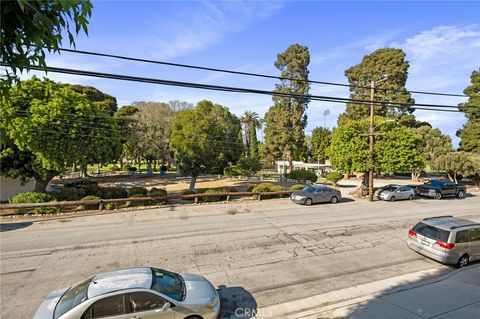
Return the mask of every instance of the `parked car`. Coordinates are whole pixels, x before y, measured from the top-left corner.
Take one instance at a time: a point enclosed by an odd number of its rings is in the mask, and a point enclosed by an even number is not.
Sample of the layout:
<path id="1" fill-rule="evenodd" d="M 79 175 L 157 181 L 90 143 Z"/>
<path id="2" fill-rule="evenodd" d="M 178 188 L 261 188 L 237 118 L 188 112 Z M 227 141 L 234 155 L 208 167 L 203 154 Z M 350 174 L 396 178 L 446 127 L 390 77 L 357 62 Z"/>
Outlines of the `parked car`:
<path id="1" fill-rule="evenodd" d="M 458 267 L 466 267 L 471 261 L 480 260 L 480 224 L 470 220 L 448 216 L 440 216 L 438 217 L 426 218 L 416 224 L 408 233 L 407 245 L 411 249 L 423 255 L 440 262 L 446 264 L 456 265 Z"/>
<path id="2" fill-rule="evenodd" d="M 303 204 L 308 206 L 315 203 L 326 202 L 337 203 L 341 198 L 341 192 L 338 190 L 330 188 L 325 186 L 314 185 L 306 187 L 302 190 L 291 193 L 291 200 L 298 204 Z"/>
<path id="3" fill-rule="evenodd" d="M 433 198 L 438 199 L 449 196 L 455 196 L 461 199 L 465 198 L 466 194 L 466 189 L 465 185 L 458 185 L 451 181 L 445 180 L 431 180 L 431 181 L 421 186 L 417 186 L 416 191 L 418 195 L 425 196 Z"/>
<path id="4" fill-rule="evenodd" d="M 133 268 L 100 274 L 73 286 L 50 293 L 40 306 L 35 315 L 34 319 L 82 319 L 105 318 L 113 319 L 136 318 L 162 319 L 169 318 L 173 319 L 193 316 L 206 319 L 213 319 L 217 317 L 220 307 L 220 300 L 217 292 L 211 283 L 201 276 L 193 274 L 178 274 L 164 270 L 153 268 Z"/>
<path id="5" fill-rule="evenodd" d="M 376 191 L 376 195 L 378 199 L 383 200 L 392 201 L 405 199 L 412 200 L 415 196 L 415 191 L 412 187 L 403 185 L 388 185 Z"/>

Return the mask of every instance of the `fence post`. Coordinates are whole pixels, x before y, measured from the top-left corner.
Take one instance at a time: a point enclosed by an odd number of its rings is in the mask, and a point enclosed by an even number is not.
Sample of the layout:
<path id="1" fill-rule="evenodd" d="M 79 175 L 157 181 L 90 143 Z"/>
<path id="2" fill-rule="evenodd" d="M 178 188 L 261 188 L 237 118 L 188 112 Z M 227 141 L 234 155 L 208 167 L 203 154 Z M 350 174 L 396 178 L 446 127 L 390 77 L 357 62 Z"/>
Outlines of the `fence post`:
<path id="1" fill-rule="evenodd" d="M 99 211 L 103 210 L 103 200 L 100 200 L 99 207 Z"/>
<path id="2" fill-rule="evenodd" d="M 262 200 L 261 199 L 261 192 L 258 196 L 258 201 Z"/>
<path id="3" fill-rule="evenodd" d="M 230 200 L 230 195 L 227 195 L 226 200 L 228 203 Z"/>
<path id="4" fill-rule="evenodd" d="M 196 204 L 198 204 L 198 197 L 195 197 L 194 202 Z"/>

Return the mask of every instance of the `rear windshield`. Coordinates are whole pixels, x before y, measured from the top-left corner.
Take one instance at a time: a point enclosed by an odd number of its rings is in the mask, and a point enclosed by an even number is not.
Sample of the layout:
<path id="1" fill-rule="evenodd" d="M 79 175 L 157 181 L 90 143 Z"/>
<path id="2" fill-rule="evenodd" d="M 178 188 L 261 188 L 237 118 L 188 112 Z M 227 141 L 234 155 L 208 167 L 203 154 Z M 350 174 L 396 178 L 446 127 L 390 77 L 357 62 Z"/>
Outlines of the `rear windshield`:
<path id="1" fill-rule="evenodd" d="M 450 232 L 442 229 L 437 228 L 433 226 L 422 223 L 418 223 L 413 229 L 415 232 L 429 238 L 440 241 L 445 242 L 447 242 L 449 237 Z"/>
<path id="2" fill-rule="evenodd" d="M 92 279 L 87 279 L 89 280 L 84 281 L 68 289 L 60 299 L 55 307 L 54 316 L 55 319 L 59 318 L 61 316 L 87 299 L 87 293 L 88 287 Z"/>

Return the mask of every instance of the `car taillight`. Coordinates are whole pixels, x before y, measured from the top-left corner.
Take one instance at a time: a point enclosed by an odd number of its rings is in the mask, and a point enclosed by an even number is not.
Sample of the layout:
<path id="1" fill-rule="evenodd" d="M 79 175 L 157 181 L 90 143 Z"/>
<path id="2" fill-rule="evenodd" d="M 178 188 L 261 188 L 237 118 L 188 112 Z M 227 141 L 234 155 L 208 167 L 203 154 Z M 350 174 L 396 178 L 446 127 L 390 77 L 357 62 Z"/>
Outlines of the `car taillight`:
<path id="1" fill-rule="evenodd" d="M 445 243 L 440 241 L 436 241 L 435 245 L 437 245 L 443 248 L 447 249 L 451 249 L 455 247 L 455 244 L 453 243 Z"/>
<path id="2" fill-rule="evenodd" d="M 410 235 L 408 236 L 416 237 L 417 235 L 417 233 L 415 231 L 411 230 L 409 230 L 408 234 Z"/>

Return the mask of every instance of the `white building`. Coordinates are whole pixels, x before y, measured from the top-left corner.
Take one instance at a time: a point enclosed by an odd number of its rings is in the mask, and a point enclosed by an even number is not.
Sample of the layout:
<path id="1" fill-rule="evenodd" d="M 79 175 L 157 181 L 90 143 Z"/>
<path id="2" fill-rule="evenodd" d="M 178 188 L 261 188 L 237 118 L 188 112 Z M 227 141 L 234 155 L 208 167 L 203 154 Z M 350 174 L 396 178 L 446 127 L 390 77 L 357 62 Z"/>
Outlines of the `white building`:
<path id="1" fill-rule="evenodd" d="M 325 175 L 333 170 L 332 166 L 330 164 L 327 160 L 325 164 L 309 163 L 305 163 L 301 161 L 292 161 L 293 170 L 298 170 L 302 169 L 309 170 L 315 172 L 319 176 Z M 289 167 L 289 161 L 276 161 L 277 169 L 277 173 L 285 174 L 290 172 Z"/>

